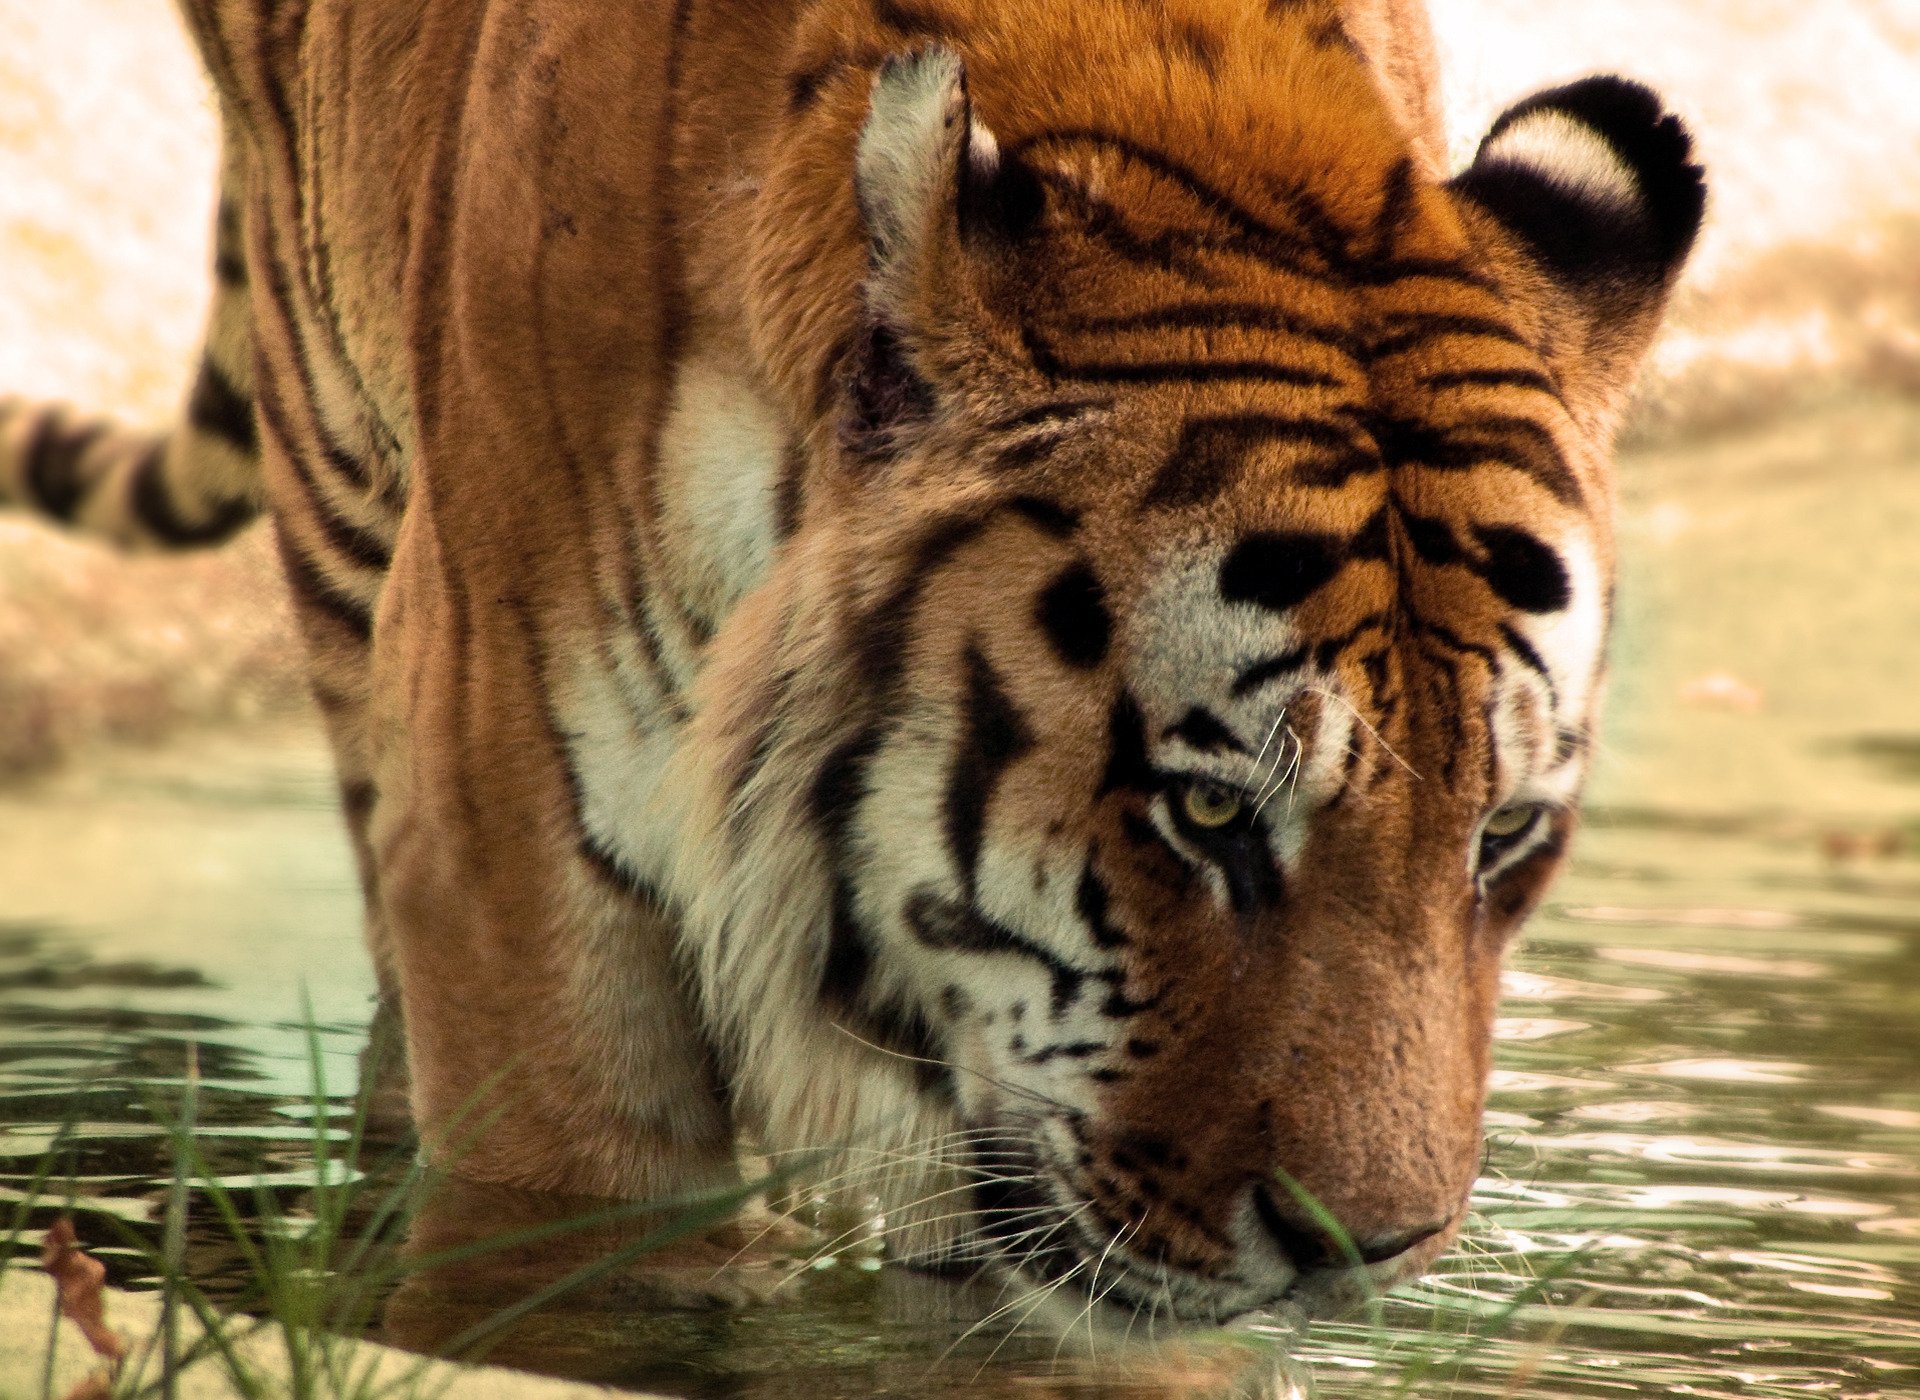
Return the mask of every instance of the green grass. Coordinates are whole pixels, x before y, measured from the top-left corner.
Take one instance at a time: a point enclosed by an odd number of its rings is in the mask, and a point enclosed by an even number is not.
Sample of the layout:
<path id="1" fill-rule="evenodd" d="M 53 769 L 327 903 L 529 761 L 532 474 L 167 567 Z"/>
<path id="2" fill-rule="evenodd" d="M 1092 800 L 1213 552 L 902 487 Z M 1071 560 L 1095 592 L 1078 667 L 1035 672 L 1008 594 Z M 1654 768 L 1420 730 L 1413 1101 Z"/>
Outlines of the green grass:
<path id="1" fill-rule="evenodd" d="M 427 1400 L 437 1389 L 435 1358 L 422 1357 L 396 1374 L 364 1340 L 390 1291 L 411 1276 L 613 1225 L 648 1222 L 641 1234 L 468 1327 L 439 1348 L 439 1358 L 477 1363 L 524 1317 L 675 1242 L 703 1232 L 814 1164 L 803 1160 L 737 1187 L 662 1200 L 620 1203 L 435 1252 L 409 1255 L 402 1248 L 411 1225 L 444 1178 L 405 1146 L 377 1153 L 367 1136 L 368 1109 L 382 1047 L 374 1046 L 344 1134 L 336 1125 L 318 1031 L 308 1016 L 306 1036 L 311 1115 L 311 1178 L 296 1213 L 262 1171 L 245 1187 L 215 1169 L 194 1137 L 201 1103 L 197 1057 L 192 1046 L 177 1105 L 148 1104 L 167 1137 L 171 1175 L 158 1232 L 136 1230 L 108 1214 L 100 1217 L 146 1274 L 159 1280 L 161 1324 L 123 1363 L 113 1384 L 114 1400 L 171 1400 L 187 1372 L 212 1367 L 230 1391 L 249 1400 Z M 59 1164 L 73 1136 L 71 1121 L 60 1128 L 0 1235 L 0 1277 L 17 1257 L 30 1220 L 61 1197 Z M 220 1237 L 244 1263 L 245 1283 L 216 1297 L 194 1279 L 186 1252 L 191 1210 L 210 1211 Z M 456 1144 L 473 1141 L 486 1122 L 456 1120 L 449 1130 Z M 54 1333 L 50 1328 L 43 1400 L 50 1400 Z M 60 1209 L 67 1215 L 83 1202 L 68 1188 Z M 198 1323 L 190 1340 L 183 1337 L 182 1315 Z"/>

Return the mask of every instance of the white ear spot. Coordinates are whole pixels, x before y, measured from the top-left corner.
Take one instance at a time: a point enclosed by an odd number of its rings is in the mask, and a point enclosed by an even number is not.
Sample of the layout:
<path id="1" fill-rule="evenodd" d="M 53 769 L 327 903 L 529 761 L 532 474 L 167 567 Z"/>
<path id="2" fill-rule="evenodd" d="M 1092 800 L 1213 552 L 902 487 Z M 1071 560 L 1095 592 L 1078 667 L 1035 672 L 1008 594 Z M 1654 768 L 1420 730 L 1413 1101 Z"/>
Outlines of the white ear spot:
<path id="1" fill-rule="evenodd" d="M 1644 202 L 1638 180 L 1612 145 L 1592 127 L 1569 113 L 1547 107 L 1519 118 L 1484 145 L 1475 164 L 1502 164 L 1522 167 L 1592 202 L 1637 207 Z"/>
<path id="2" fill-rule="evenodd" d="M 869 114 L 861 131 L 856 152 L 856 181 L 862 213 L 878 254 L 884 258 L 908 244 L 924 227 L 931 202 L 948 194 L 970 131 L 963 63 L 951 50 L 936 46 L 887 60 L 874 79 Z"/>

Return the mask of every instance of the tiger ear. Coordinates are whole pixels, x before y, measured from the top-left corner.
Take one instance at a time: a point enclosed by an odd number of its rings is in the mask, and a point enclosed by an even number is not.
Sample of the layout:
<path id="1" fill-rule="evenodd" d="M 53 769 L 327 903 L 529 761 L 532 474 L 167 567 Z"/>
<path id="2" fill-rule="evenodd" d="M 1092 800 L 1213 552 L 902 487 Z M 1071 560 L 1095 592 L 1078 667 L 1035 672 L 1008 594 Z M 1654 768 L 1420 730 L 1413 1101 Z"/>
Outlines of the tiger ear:
<path id="1" fill-rule="evenodd" d="M 1590 367 L 1605 379 L 1629 380 L 1699 229 L 1707 198 L 1703 171 L 1692 159 L 1692 141 L 1678 117 L 1665 112 L 1656 93 L 1619 77 L 1601 75 L 1537 94 L 1504 111 L 1482 141 L 1472 165 L 1450 182 L 1451 190 L 1478 206 L 1518 240 L 1581 323 L 1574 337 Z"/>
<path id="2" fill-rule="evenodd" d="M 1021 236 L 1038 220 L 1045 194 L 1024 164 L 1003 155 L 989 130 L 974 116 L 963 61 L 952 50 L 936 44 L 885 60 L 874 78 L 869 111 L 856 147 L 855 189 L 870 252 L 861 331 L 849 380 L 849 407 L 842 431 L 843 445 L 864 456 L 896 450 L 936 411 L 938 401 L 922 368 L 932 342 L 964 320 L 967 260 L 985 251 L 984 240 Z"/>

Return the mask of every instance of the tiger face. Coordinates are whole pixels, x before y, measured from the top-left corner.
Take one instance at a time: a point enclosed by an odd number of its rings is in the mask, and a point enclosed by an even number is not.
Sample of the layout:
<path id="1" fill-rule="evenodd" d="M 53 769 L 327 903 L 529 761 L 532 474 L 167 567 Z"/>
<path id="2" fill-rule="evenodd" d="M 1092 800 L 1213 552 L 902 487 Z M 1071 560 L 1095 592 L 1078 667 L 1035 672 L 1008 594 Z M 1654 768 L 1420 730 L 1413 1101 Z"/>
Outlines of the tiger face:
<path id="1" fill-rule="evenodd" d="M 968 70 L 937 47 L 884 65 L 860 136 L 855 178 L 871 251 L 861 332 L 842 375 L 831 506 L 811 506 L 768 588 L 743 607 L 742 646 L 715 664 L 698 726 L 724 758 L 694 922 L 717 931 L 701 952 L 702 985 L 731 1018 L 744 1097 L 785 1139 L 905 1145 L 960 1170 L 972 1209 L 949 1251 L 994 1259 L 1091 1307 L 1210 1323 L 1282 1300 L 1320 1314 L 1420 1272 L 1456 1234 L 1477 1168 L 1501 953 L 1562 860 L 1585 774 L 1601 684 L 1612 572 L 1606 451 L 1623 392 L 1701 213 L 1702 188 L 1679 125 L 1641 88 L 1595 79 L 1514 107 L 1450 185 L 1421 178 L 1386 119 L 1356 96 L 1305 166 L 1246 167 L 1247 153 L 1182 146 L 1171 118 L 1156 143 L 1113 126 L 1034 124 L 1005 76 Z M 770 959 L 819 989 L 810 1012 L 769 1014 Z M 821 1079 L 812 1096 L 776 1086 L 799 1056 Z"/>

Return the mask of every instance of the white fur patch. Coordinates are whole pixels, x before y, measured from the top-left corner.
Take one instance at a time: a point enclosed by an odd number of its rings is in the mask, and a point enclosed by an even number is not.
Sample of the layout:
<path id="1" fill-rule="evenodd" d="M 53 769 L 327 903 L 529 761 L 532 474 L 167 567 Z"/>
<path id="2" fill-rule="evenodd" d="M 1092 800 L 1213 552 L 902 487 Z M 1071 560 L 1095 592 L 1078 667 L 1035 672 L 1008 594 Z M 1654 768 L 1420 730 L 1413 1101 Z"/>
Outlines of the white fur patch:
<path id="1" fill-rule="evenodd" d="M 751 380 L 715 356 L 694 354 L 678 366 L 669 414 L 661 435 L 659 467 L 675 584 L 685 606 L 715 623 L 765 578 L 776 552 L 776 488 L 789 438 L 776 409 Z"/>
<path id="2" fill-rule="evenodd" d="M 965 138 L 966 104 L 961 60 L 949 50 L 937 47 L 883 65 L 873 84 L 870 112 L 859 136 L 856 158 L 857 187 L 869 234 L 884 258 L 908 245 L 925 226 L 929 208 L 955 174 L 959 143 Z"/>
<path id="3" fill-rule="evenodd" d="M 1237 695 L 1234 681 L 1251 665 L 1289 652 L 1299 640 L 1292 624 L 1261 608 L 1224 601 L 1219 591 L 1220 548 L 1176 554 L 1142 600 L 1129 623 L 1131 654 L 1136 657 L 1133 688 L 1147 718 L 1148 748 L 1161 768 L 1206 777 L 1249 792 L 1262 809 L 1282 864 L 1295 860 L 1306 843 L 1310 817 L 1340 784 L 1354 723 L 1351 706 L 1338 696 L 1338 682 L 1308 664 Z M 1179 736 L 1164 733 L 1194 707 L 1201 707 L 1235 734 L 1247 752 L 1201 751 Z M 1290 702 L 1308 690 L 1320 693 L 1319 720 L 1311 727 L 1288 713 Z"/>
<path id="4" fill-rule="evenodd" d="M 1563 110 L 1543 109 L 1519 119 L 1484 146 L 1477 162 L 1520 166 L 1596 202 L 1636 207 L 1643 201 L 1637 177 L 1611 144 L 1590 126 Z"/>
<path id="5" fill-rule="evenodd" d="M 1577 728 L 1592 721 L 1599 701 L 1607 626 L 1606 588 L 1592 543 L 1578 531 L 1551 542 L 1566 570 L 1569 597 L 1565 609 L 1542 615 L 1512 617 L 1511 626 L 1533 648 L 1553 678 L 1555 720 L 1562 727 Z M 1544 787 L 1526 794 L 1566 802 L 1577 792 L 1586 767 L 1582 763 L 1565 767 Z M 1539 735 L 1546 751 L 1530 756 L 1535 764 L 1546 765 L 1551 736 Z M 1517 664 L 1508 668 L 1515 678 L 1526 677 L 1532 673 Z M 1519 758 L 1515 749 L 1503 747 L 1503 751 Z"/>
<path id="6" fill-rule="evenodd" d="M 679 731 L 664 710 L 649 710 L 646 697 L 632 694 L 594 647 L 579 648 L 564 692 L 556 686 L 556 716 L 565 734 L 570 764 L 582 787 L 582 818 L 593 839 L 637 875 L 656 884 L 664 880 L 677 845 L 678 815 L 674 805 L 659 799 L 660 781 L 679 740 Z"/>

